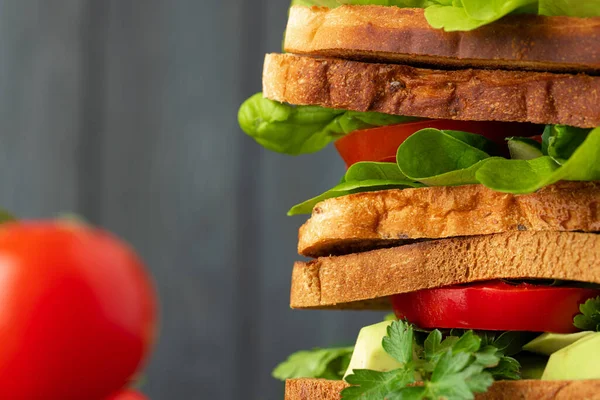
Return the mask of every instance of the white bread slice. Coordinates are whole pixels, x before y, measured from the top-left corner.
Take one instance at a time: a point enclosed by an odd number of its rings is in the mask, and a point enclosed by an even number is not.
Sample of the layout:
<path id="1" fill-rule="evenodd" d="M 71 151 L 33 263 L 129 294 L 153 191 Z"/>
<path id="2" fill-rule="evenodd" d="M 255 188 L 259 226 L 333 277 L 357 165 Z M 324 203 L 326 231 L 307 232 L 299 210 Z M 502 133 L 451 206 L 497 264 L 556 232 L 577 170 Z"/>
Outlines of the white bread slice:
<path id="1" fill-rule="evenodd" d="M 310 219 L 300 228 L 298 250 L 301 255 L 312 257 L 345 254 L 406 243 L 419 239 L 433 239 L 460 236 L 482 235 L 512 231 L 578 231 L 589 232 L 600 231 L 600 182 L 560 182 L 532 194 L 520 196 L 493 191 L 481 185 L 446 187 L 434 187 L 361 193 L 330 199 L 316 205 Z"/>
<path id="2" fill-rule="evenodd" d="M 317 309 L 391 309 L 388 296 L 396 294 L 471 282 L 498 279 L 554 279 L 595 283 L 600 284 L 600 234 L 565 232 L 509 232 L 500 234 L 435 240 L 397 247 L 335 257 L 324 257 L 308 262 L 297 262 L 293 267 L 290 302 L 292 308 Z"/>
<path id="3" fill-rule="evenodd" d="M 600 18 L 551 17 L 532 15 L 512 15 L 472 31 L 445 32 L 431 27 L 426 20 L 422 9 L 375 6 L 356 6 L 346 5 L 331 10 L 326 8 L 294 6 L 290 10 L 284 45 L 285 51 L 289 53 L 382 62 L 428 65 L 457 68 L 469 67 L 503 69 L 523 69 L 545 71 L 600 72 L 600 54 L 598 42 L 600 35 Z"/>
<path id="4" fill-rule="evenodd" d="M 374 111 L 390 114 L 442 119 L 485 121 L 528 122 L 540 124 L 562 124 L 586 128 L 600 127 L 600 76 L 561 74 L 538 72 L 494 70 L 434 70 L 395 64 L 376 64 L 329 58 L 317 58 L 297 56 L 288 54 L 270 54 L 266 56 L 263 72 L 263 93 L 266 98 L 297 105 L 315 105 L 332 108 L 359 111 Z"/>
<path id="5" fill-rule="evenodd" d="M 600 380 L 543 381 L 539 380 L 521 380 L 519 381 L 499 381 L 494 383 L 487 392 L 475 396 L 475 400 L 596 400 L 600 400 Z M 294 379 L 286 381 L 285 390 L 285 400 L 340 400 L 340 392 L 348 386 L 344 381 L 339 381 L 319 379 Z"/>

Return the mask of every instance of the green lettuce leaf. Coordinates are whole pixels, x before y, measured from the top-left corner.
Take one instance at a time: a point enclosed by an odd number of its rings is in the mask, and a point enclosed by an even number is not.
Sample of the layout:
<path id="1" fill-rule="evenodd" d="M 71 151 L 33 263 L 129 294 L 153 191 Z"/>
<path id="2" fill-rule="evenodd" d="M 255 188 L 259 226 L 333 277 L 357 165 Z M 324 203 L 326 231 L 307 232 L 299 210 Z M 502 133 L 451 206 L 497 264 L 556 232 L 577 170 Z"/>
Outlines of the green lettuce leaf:
<path id="1" fill-rule="evenodd" d="M 243 131 L 264 147 L 270 150 L 291 155 L 296 155 L 315 152 L 321 150 L 331 142 L 336 140 L 353 131 L 417 120 L 417 118 L 398 116 L 372 112 L 360 112 L 331 109 L 315 106 L 293 106 L 263 98 L 262 93 L 257 93 L 242 104 L 238 113 L 238 122 Z"/>
<path id="2" fill-rule="evenodd" d="M 274 370 L 272 374 L 274 378 L 284 381 L 287 379 L 304 378 L 343 379 L 342 378 L 349 364 L 354 347 L 349 347 L 316 349 L 305 351 L 299 351 L 291 355 L 288 359 L 277 366 Z"/>
<path id="3" fill-rule="evenodd" d="M 533 192 L 543 187 L 557 182 L 561 180 L 580 181 L 587 181 L 600 180 L 600 128 L 596 128 L 589 133 L 586 138 L 567 160 L 561 160 L 562 164 L 549 155 L 531 160 L 490 159 L 476 173 L 477 181 L 482 184 L 494 190 L 517 194 Z M 550 152 L 550 146 L 547 151 Z"/>
<path id="4" fill-rule="evenodd" d="M 332 189 L 291 209 L 289 215 L 311 212 L 313 207 L 319 202 L 326 199 L 360 192 L 398 188 L 429 186 L 445 186 L 475 184 L 482 184 L 489 188 L 497 191 L 516 194 L 531 193 L 561 180 L 580 181 L 600 180 L 600 127 L 590 131 L 576 128 L 556 126 L 547 128 L 544 137 L 543 156 L 531 159 L 507 159 L 499 157 L 492 157 L 482 149 L 488 145 L 465 132 L 445 131 L 429 128 L 416 132 L 400 145 L 397 152 L 397 164 L 365 162 L 355 164 L 347 172 L 341 183 Z"/>
<path id="5" fill-rule="evenodd" d="M 539 0 L 539 14 L 549 16 L 559 16 L 582 17 L 591 17 L 600 16 L 600 0 Z"/>
<path id="6" fill-rule="evenodd" d="M 401 189 L 409 187 L 423 187 L 424 185 L 410 180 L 404 175 L 395 164 L 390 163 L 364 162 L 360 162 L 350 166 L 341 182 L 336 186 L 322 194 L 297 205 L 291 208 L 288 212 L 288 216 L 303 214 L 310 214 L 316 204 L 329 198 L 333 198 L 355 193 L 371 191 L 384 190 L 396 188 Z"/>

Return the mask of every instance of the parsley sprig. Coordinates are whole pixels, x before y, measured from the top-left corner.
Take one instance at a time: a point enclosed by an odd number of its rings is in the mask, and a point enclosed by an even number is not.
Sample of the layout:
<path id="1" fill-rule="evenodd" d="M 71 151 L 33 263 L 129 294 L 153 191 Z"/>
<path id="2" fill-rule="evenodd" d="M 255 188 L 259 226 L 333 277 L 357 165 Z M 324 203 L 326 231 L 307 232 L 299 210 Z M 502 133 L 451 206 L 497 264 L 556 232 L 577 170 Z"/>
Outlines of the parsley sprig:
<path id="1" fill-rule="evenodd" d="M 585 303 L 580 305 L 580 310 L 581 314 L 576 315 L 573 322 L 576 327 L 583 330 L 600 332 L 600 296 L 592 299 L 588 299 Z"/>
<path id="2" fill-rule="evenodd" d="M 351 386 L 342 391 L 342 400 L 365 400 L 434 399 L 443 398 L 451 400 L 474 399 L 474 393 L 485 392 L 496 378 L 511 379 L 518 379 L 519 363 L 492 345 L 495 341 L 480 337 L 472 331 L 466 331 L 460 337 L 450 335 L 445 338 L 438 329 L 429 333 L 422 346 L 417 344 L 412 324 L 402 321 L 395 321 L 388 327 L 387 334 L 382 343 L 384 350 L 404 366 L 393 371 L 381 372 L 366 370 L 355 370 L 346 379 Z"/>

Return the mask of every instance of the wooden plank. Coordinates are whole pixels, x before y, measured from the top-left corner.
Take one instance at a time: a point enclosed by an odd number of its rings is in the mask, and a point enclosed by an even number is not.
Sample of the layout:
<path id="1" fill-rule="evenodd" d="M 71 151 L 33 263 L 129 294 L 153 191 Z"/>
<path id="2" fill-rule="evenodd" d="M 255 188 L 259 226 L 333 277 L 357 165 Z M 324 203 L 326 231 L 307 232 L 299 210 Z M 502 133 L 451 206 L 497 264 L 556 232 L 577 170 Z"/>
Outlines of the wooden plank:
<path id="1" fill-rule="evenodd" d="M 59 7 L 46 1 L 37 0 L 25 2 L 0 2 L 0 118 L 0 180 L 2 187 L 0 194 L 0 204 L 21 216 L 32 217 L 51 216 L 58 211 L 78 211 L 80 203 L 78 189 L 80 178 L 78 170 L 78 159 L 82 82 L 82 72 L 80 22 L 87 1 L 63 1 Z"/>

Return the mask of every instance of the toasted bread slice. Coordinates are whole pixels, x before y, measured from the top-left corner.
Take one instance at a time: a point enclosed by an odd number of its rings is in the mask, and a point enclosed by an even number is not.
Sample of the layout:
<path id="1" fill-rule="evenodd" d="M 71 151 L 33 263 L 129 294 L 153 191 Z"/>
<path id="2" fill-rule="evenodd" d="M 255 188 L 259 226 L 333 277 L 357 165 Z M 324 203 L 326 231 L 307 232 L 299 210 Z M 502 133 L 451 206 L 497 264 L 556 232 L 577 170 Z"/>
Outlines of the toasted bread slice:
<path id="1" fill-rule="evenodd" d="M 580 380 L 558 381 L 526 380 L 518 381 L 499 381 L 494 383 L 487 392 L 475 396 L 475 400 L 570 400 L 574 399 L 583 400 L 600 400 L 600 380 Z M 294 379 L 286 381 L 285 390 L 285 400 L 340 400 L 340 392 L 348 386 L 344 381 L 317 379 Z"/>
<path id="2" fill-rule="evenodd" d="M 376 64 L 327 58 L 318 59 L 287 54 L 270 54 L 266 56 L 263 74 L 263 94 L 269 99 L 299 105 L 316 105 L 333 108 L 360 111 L 375 111 L 390 114 L 430 118 L 485 121 L 526 122 L 541 124 L 562 124 L 587 128 L 600 127 L 600 77 L 534 72 L 494 70 L 463 70 L 449 71 L 418 68 L 394 64 Z"/>
<path id="3" fill-rule="evenodd" d="M 292 308 L 337 309 L 390 309 L 388 296 L 396 294 L 471 282 L 498 279 L 554 279 L 595 283 L 600 284 L 600 235 L 596 234 L 572 232 L 511 232 L 499 234 L 459 238 L 444 239 L 336 257 L 324 257 L 308 262 L 297 262 L 293 269 L 290 300 Z"/>
<path id="4" fill-rule="evenodd" d="M 540 71 L 600 73 L 600 18 L 551 17 L 532 15 L 511 15 L 473 31 L 463 32 L 446 32 L 431 27 L 426 20 L 423 9 L 418 9 L 378 6 L 342 6 L 331 10 L 326 8 L 294 6 L 290 11 L 284 46 L 286 52 L 292 53 L 371 61 L 462 68 L 472 67 L 479 68 L 536 70 Z"/>
<path id="5" fill-rule="evenodd" d="M 532 194 L 518 196 L 494 191 L 478 185 L 447 187 L 435 187 L 360 193 L 326 200 L 316 205 L 310 219 L 300 228 L 298 250 L 300 254 L 311 257 L 339 255 L 408 243 L 423 239 L 434 239 L 458 236 L 482 235 L 512 231 L 580 231 L 589 232 L 600 231 L 600 182 L 560 182 Z"/>

